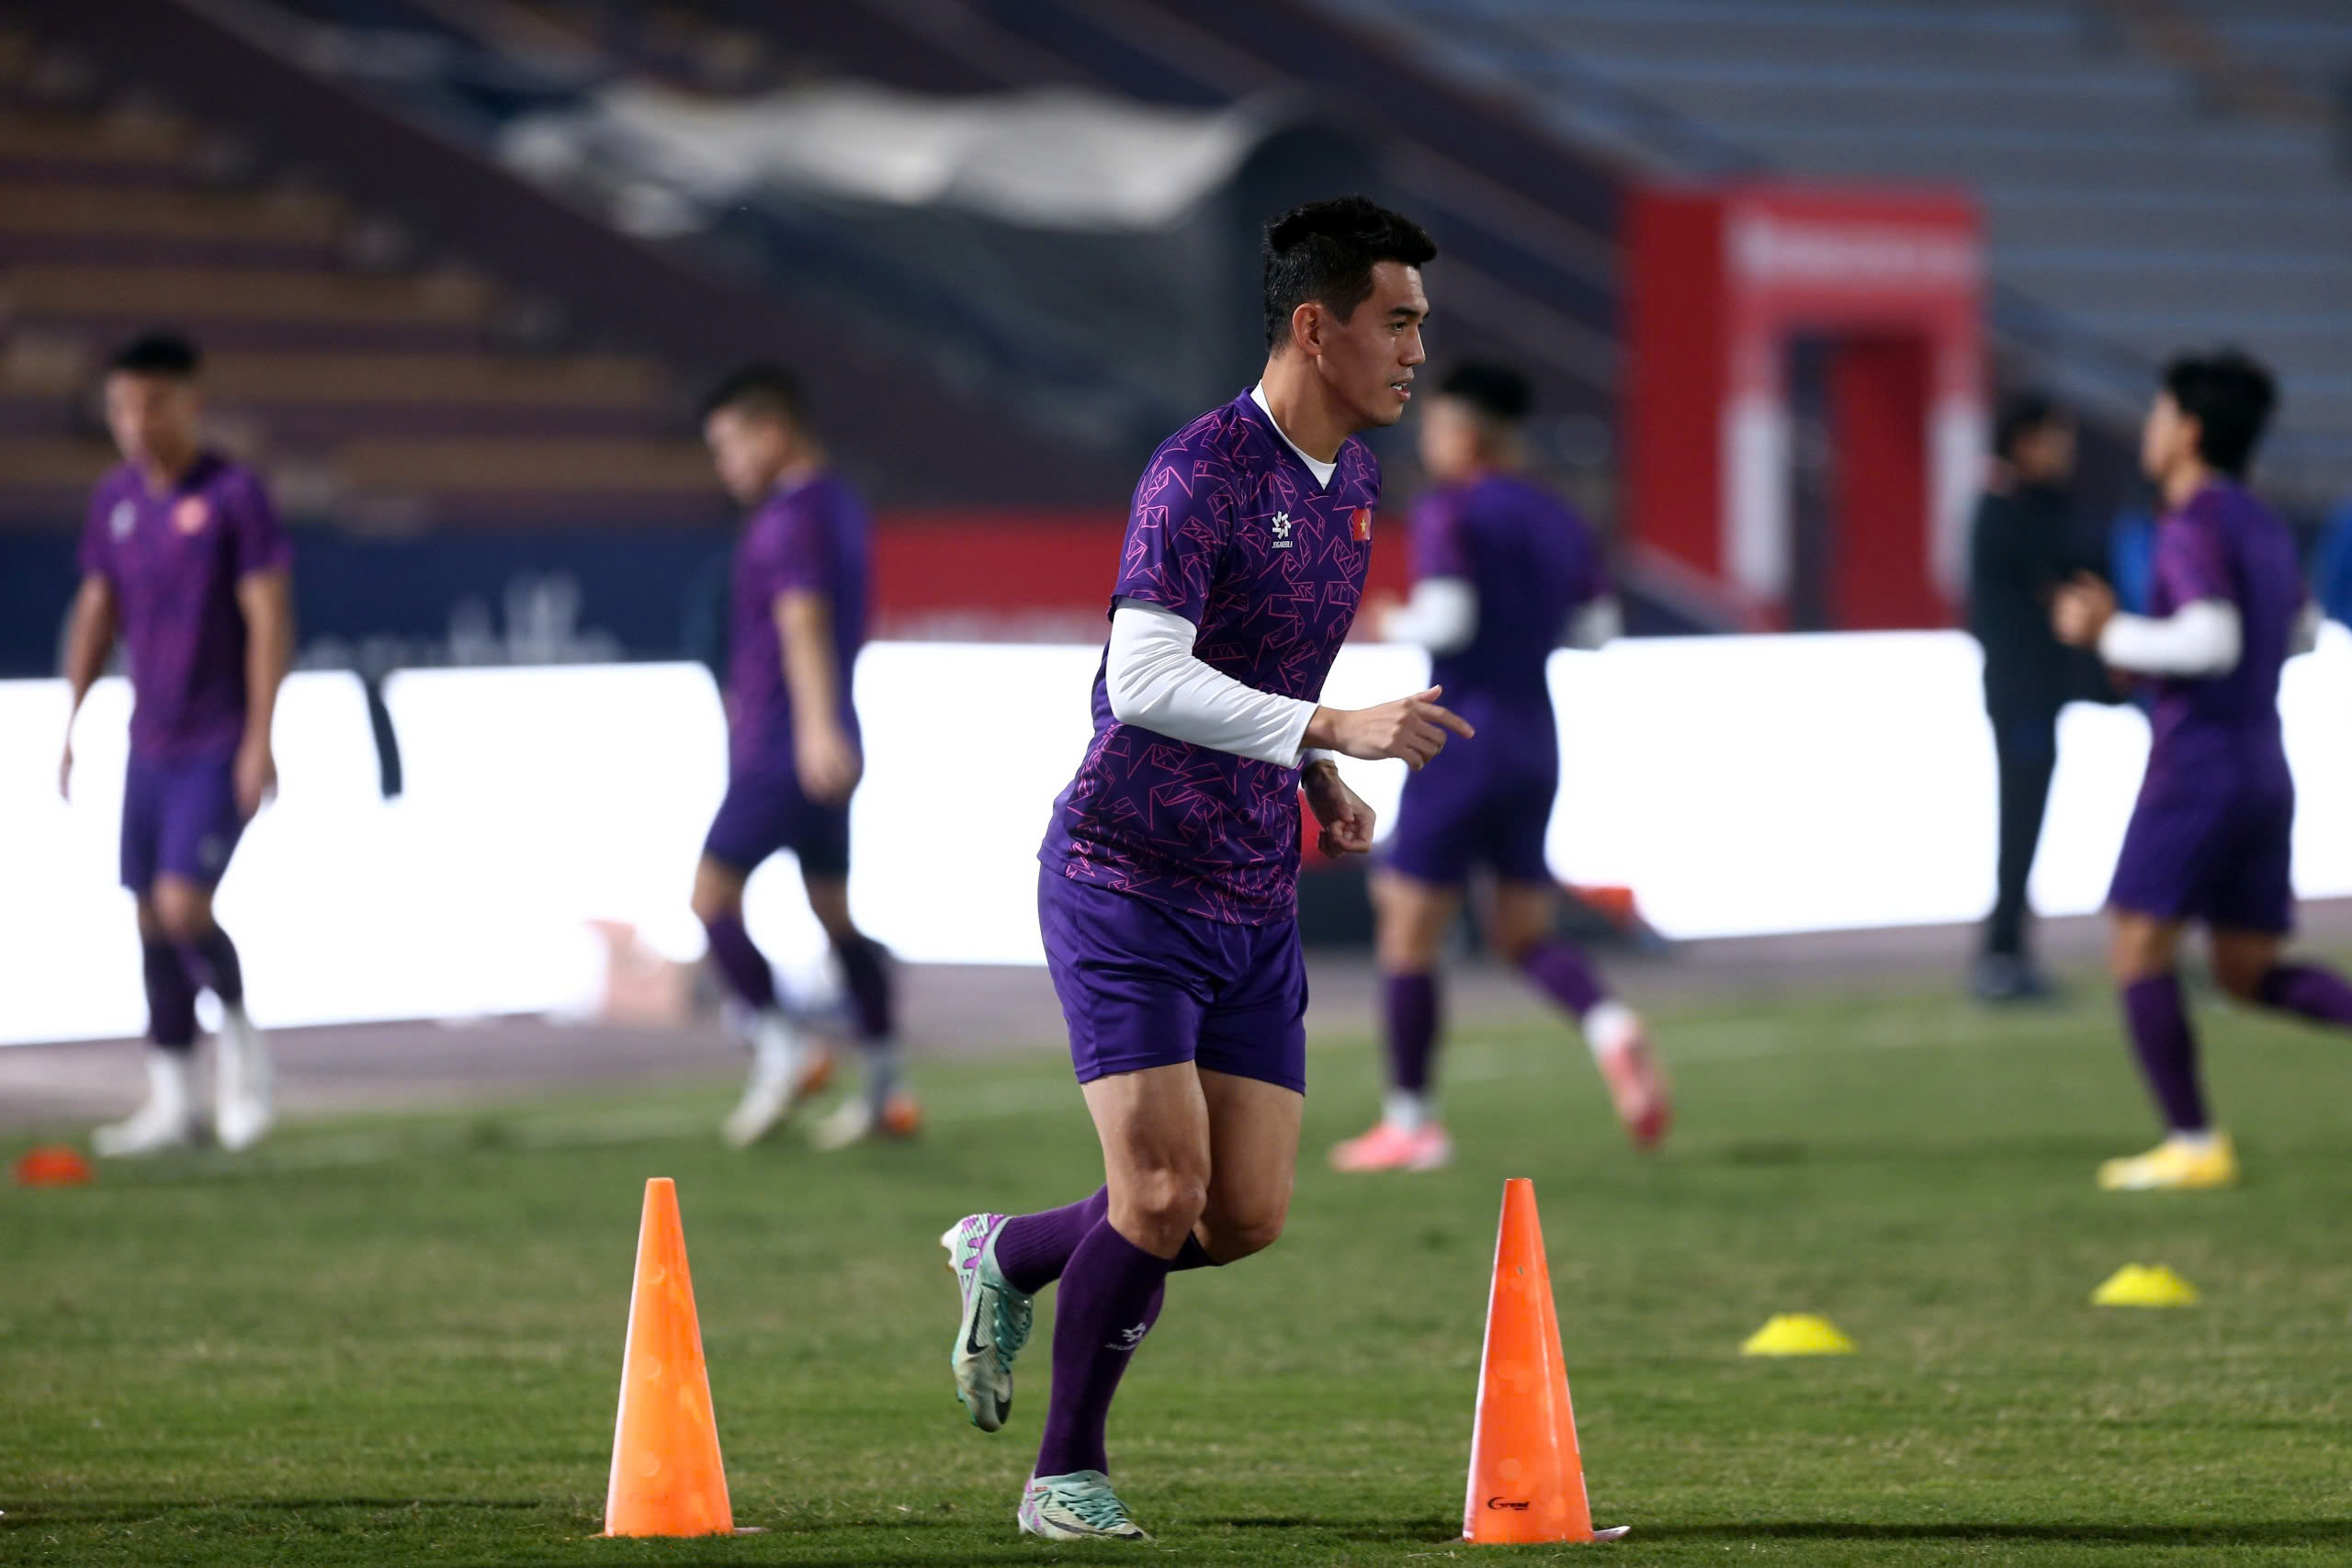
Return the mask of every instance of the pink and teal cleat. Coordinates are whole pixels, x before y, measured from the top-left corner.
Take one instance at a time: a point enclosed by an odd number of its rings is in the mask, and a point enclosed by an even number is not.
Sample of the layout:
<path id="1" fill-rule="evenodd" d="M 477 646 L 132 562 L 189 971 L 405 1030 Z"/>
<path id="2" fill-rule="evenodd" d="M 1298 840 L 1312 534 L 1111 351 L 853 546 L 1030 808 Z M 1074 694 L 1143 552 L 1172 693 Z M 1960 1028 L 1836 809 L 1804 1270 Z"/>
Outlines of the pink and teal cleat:
<path id="1" fill-rule="evenodd" d="M 1010 1286 L 996 1268 L 993 1244 L 1007 1217 L 994 1213 L 968 1215 L 941 1235 L 950 1270 L 956 1280 L 962 1308 L 952 1360 L 957 1399 L 966 1406 L 974 1426 L 991 1433 L 1003 1427 L 1012 1404 L 1013 1359 L 1031 1337 L 1034 1298 Z"/>

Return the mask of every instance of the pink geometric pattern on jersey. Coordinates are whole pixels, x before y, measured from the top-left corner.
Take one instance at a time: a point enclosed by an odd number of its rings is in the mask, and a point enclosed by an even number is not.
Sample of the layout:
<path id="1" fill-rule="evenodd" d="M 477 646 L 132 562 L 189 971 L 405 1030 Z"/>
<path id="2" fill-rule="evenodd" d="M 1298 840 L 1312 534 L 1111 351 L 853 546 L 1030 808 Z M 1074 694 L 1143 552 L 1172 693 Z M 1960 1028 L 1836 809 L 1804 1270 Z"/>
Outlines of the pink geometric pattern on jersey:
<path id="1" fill-rule="evenodd" d="M 242 466 L 207 450 L 163 495 L 151 492 L 141 472 L 127 462 L 109 472 L 93 491 L 78 558 L 84 574 L 104 576 L 113 588 L 135 699 L 130 726 L 131 750 L 144 758 L 225 755 L 236 749 L 245 725 L 247 629 L 236 589 L 246 577 L 288 567 L 292 554 L 260 479 Z"/>
<path id="2" fill-rule="evenodd" d="M 1195 657 L 1251 688 L 1316 700 L 1360 604 L 1371 543 L 1354 537 L 1353 511 L 1378 505 L 1380 472 L 1369 449 L 1353 437 L 1342 445 L 1331 485 L 1320 488 L 1247 393 L 1177 433 L 1154 455 L 1136 488 L 1113 597 L 1159 604 L 1196 625 Z M 1261 924 L 1286 917 L 1295 907 L 1299 843 L 1296 768 L 1203 748 L 1114 720 L 1100 669 L 1093 688 L 1094 738 L 1072 783 L 1058 799 L 1040 858 L 1069 877 L 1162 902 L 1184 912 L 1233 924 Z"/>

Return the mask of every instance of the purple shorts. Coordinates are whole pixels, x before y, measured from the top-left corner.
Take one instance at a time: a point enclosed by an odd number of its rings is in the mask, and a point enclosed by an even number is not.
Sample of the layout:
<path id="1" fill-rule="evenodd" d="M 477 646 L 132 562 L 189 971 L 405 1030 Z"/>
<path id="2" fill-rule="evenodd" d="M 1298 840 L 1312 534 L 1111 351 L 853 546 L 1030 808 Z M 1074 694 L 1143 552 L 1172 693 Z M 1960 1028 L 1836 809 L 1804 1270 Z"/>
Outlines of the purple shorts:
<path id="1" fill-rule="evenodd" d="M 1065 1015 L 1077 1078 L 1082 1085 L 1105 1076 L 1187 1062 L 1207 1070 L 1268 1082 L 1304 1094 L 1306 980 L 1295 918 L 1257 926 L 1232 924 L 1184 913 L 1150 899 L 1068 878 L 1050 864 L 1042 870 L 1038 908 L 1050 975 Z"/>
<path id="2" fill-rule="evenodd" d="M 2290 789 L 2211 797 L 2172 795 L 2141 799 L 2131 819 L 2107 902 L 2112 907 L 2170 920 L 2198 919 L 2213 928 L 2284 934 L 2293 928 L 2294 903 L 2290 873 L 2294 798 Z"/>
<path id="3" fill-rule="evenodd" d="M 159 876 L 172 876 L 209 889 L 221 879 L 245 825 L 235 800 L 233 757 L 144 758 L 133 753 L 127 767 L 120 842 L 121 885 L 141 896 L 149 891 Z"/>
<path id="4" fill-rule="evenodd" d="M 1383 852 L 1383 863 L 1389 870 L 1418 881 L 1446 886 L 1460 886 L 1476 868 L 1485 866 L 1505 882 L 1550 886 L 1554 881 L 1544 855 L 1544 841 L 1557 791 L 1557 778 L 1543 773 L 1515 772 L 1487 775 L 1474 763 L 1453 774 L 1440 772 L 1456 765 L 1451 756 L 1441 756 L 1428 770 L 1408 776 L 1393 833 Z"/>
<path id="5" fill-rule="evenodd" d="M 846 806 L 825 806 L 807 800 L 792 770 L 787 767 L 730 772 L 727 791 L 707 836 L 704 854 L 747 875 L 775 852 L 787 850 L 796 855 L 803 879 L 839 879 L 847 876 L 849 866 L 849 813 Z"/>

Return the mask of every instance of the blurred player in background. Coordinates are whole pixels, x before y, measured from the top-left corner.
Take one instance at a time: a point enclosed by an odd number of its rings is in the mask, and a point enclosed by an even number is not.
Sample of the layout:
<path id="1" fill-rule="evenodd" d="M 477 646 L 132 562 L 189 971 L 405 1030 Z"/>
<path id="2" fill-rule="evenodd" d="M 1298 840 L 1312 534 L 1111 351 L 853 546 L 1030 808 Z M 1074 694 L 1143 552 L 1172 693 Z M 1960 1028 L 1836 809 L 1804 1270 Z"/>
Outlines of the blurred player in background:
<path id="1" fill-rule="evenodd" d="M 2143 426 L 2143 464 L 2163 492 L 2150 615 L 2120 614 L 2108 586 L 2086 577 L 2058 592 L 2052 612 L 2057 636 L 2072 645 L 2095 649 L 2109 667 L 2152 680 L 2154 700 L 2149 762 L 2109 892 L 2113 969 L 2137 1056 L 2169 1132 L 2149 1154 L 2105 1163 L 2098 1182 L 2109 1190 L 2219 1187 L 2234 1182 L 2238 1168 L 2230 1138 L 2211 1123 L 2199 1082 L 2196 1042 L 2174 964 L 2183 928 L 2192 919 L 2207 926 L 2216 980 L 2238 999 L 2352 1029 L 2352 985 L 2323 967 L 2279 961 L 2293 919 L 2290 847 L 2296 802 L 2276 702 L 2284 661 L 2307 648 L 2317 625 L 2301 583 L 2297 546 L 2285 523 L 2242 487 L 2276 400 L 2270 374 L 2243 354 L 2174 360 Z"/>
<path id="2" fill-rule="evenodd" d="M 1344 1171 L 1440 1168 L 1451 1160 L 1452 1142 L 1436 1118 L 1431 1074 L 1441 1020 L 1437 962 L 1472 874 L 1484 869 L 1493 879 L 1487 930 L 1495 950 L 1575 1019 L 1609 1086 L 1619 1117 L 1638 1146 L 1652 1147 L 1664 1134 L 1670 1113 L 1667 1091 L 1636 1014 L 1610 995 L 1583 953 L 1556 935 L 1557 895 L 1544 855 L 1545 834 L 1559 784 L 1559 738 L 1546 679 L 1547 658 L 1562 640 L 1592 649 L 1614 635 L 1619 617 L 1593 534 L 1569 508 L 1524 477 L 1521 428 L 1532 404 L 1527 379 L 1510 368 L 1470 363 L 1450 374 L 1420 416 L 1419 446 L 1423 466 L 1438 488 L 1417 508 L 1412 531 L 1416 585 L 1411 601 L 1383 616 L 1382 635 L 1423 645 L 1432 655 L 1430 680 L 1478 733 L 1437 768 L 1408 777 L 1394 833 L 1374 885 L 1390 1085 L 1379 1123 L 1331 1151 L 1331 1164 Z"/>
<path id="3" fill-rule="evenodd" d="M 106 419 L 123 462 L 95 489 L 79 552 L 83 580 L 72 610 L 65 662 L 72 702 L 59 787 L 71 793 L 73 716 L 103 670 L 119 632 L 127 646 L 134 701 L 121 831 L 121 882 L 134 894 L 150 1020 L 149 1098 L 127 1121 L 96 1129 L 93 1146 L 102 1156 L 142 1156 L 193 1141 L 198 1121 L 192 1077 L 198 987 L 209 987 L 222 1009 L 215 1067 L 214 1135 L 224 1148 L 245 1149 L 264 1135 L 274 1119 L 272 1076 L 266 1043 L 247 1015 L 238 950 L 214 918 L 213 896 L 243 829 L 277 787 L 271 733 L 275 702 L 292 651 L 289 549 L 259 478 L 199 444 L 198 352 L 186 339 L 156 333 L 133 341 L 114 358 L 104 386 Z"/>
<path id="4" fill-rule="evenodd" d="M 1983 648 L 1984 697 L 1997 759 L 1999 822 L 1996 897 L 1970 986 L 1981 1000 L 2005 1002 L 2043 999 L 2052 988 L 2030 955 L 2027 886 L 2041 834 L 2056 757 L 2056 720 L 2065 702 L 2088 691 L 2084 654 L 2057 641 L 2050 619 L 2057 590 L 2079 574 L 2100 566 L 2076 546 L 2068 491 L 2075 463 L 2076 430 L 2065 412 L 2041 393 L 2025 392 L 2008 398 L 1996 416 L 1992 479 L 1976 506 L 1971 535 L 1970 627 Z"/>
<path id="5" fill-rule="evenodd" d="M 847 985 L 864 1070 L 862 1087 L 815 1134 L 821 1146 L 841 1146 L 870 1136 L 910 1136 L 921 1123 L 919 1107 L 899 1082 L 894 1028 L 894 987 L 885 951 L 853 923 L 848 904 L 849 803 L 864 770 L 851 676 L 864 640 L 868 604 L 866 515 L 857 497 L 832 470 L 808 427 L 797 380 L 781 367 L 758 363 L 733 372 L 704 401 L 704 432 L 721 480 L 738 502 L 752 510 L 732 562 L 725 700 L 729 735 L 729 780 L 697 868 L 692 905 L 707 932 L 712 961 L 729 993 L 749 1010 L 752 1064 L 742 1099 L 723 1125 L 728 1141 L 742 1147 L 762 1139 L 829 1076 L 829 1053 L 805 1037 L 782 1005 L 771 964 L 746 931 L 741 900 L 750 874 L 779 850 L 795 854 L 811 908 L 826 932 Z"/>
<path id="6" fill-rule="evenodd" d="M 1041 856 L 1040 914 L 1050 972 L 1067 1018 L 1075 1068 L 1104 1153 L 1106 1186 L 1069 1207 L 1031 1215 L 970 1214 L 943 1236 L 963 1298 L 953 1362 L 959 1397 L 982 1430 L 1001 1428 L 1011 1404 L 1012 1359 L 1029 1335 L 1033 1294 L 1058 1278 L 1051 1396 L 1039 1456 L 1017 1512 L 1022 1530 L 1050 1539 L 1146 1539 L 1111 1486 L 1105 1450 L 1106 1416 L 1127 1361 L 1156 1319 L 1170 1271 L 1229 1263 L 1270 1246 L 1283 1227 L 1294 1179 L 1303 1099 L 1306 982 L 1295 915 L 1302 787 L 1328 853 L 1366 852 L 1374 816 L 1340 779 L 1329 753 L 1427 763 L 1465 725 L 1425 693 L 1360 711 L 1318 706 L 1319 691 L 1359 607 L 1381 484 L 1376 460 L 1354 433 L 1397 421 L 1408 401 L 1427 309 L 1419 270 L 1436 252 L 1419 226 L 1359 197 L 1300 207 L 1269 224 L 1263 248 L 1267 358 L 1261 383 L 1163 443 L 1138 481 L 1113 594 L 1110 638 L 1093 689 L 1094 738 L 1073 782 L 1057 801 Z"/>

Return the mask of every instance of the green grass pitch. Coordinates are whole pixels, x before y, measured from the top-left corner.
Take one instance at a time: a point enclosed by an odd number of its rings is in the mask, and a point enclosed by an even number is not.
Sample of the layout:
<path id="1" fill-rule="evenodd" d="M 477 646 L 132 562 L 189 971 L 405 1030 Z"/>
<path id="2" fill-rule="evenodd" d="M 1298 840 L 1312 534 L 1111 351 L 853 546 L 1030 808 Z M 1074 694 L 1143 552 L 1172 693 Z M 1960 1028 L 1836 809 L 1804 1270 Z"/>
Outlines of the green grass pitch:
<path id="1" fill-rule="evenodd" d="M 1581 1052 L 1558 1030 L 1463 1028 L 1450 1064 L 1459 1165 L 1440 1176 L 1339 1179 L 1319 1158 L 1373 1104 L 1374 1058 L 1363 1041 L 1317 1045 L 1304 1173 L 1286 1239 L 1243 1267 L 1180 1278 L 1114 1414 L 1113 1461 L 1155 1548 L 1052 1547 L 1016 1537 L 1011 1517 L 1046 1404 L 1045 1314 L 1008 1431 L 989 1438 L 964 1424 L 944 1369 L 956 1312 L 935 1235 L 967 1209 L 1038 1207 L 1090 1190 L 1100 1168 L 1075 1092 L 1054 1057 L 933 1066 L 921 1075 L 933 1119 L 922 1145 L 818 1157 L 795 1144 L 733 1156 L 711 1134 L 730 1085 L 294 1127 L 254 1155 L 105 1169 L 90 1190 L 0 1191 L 0 1561 L 36 1563 L 975 1563 L 1072 1560 L 1125 1549 L 1205 1563 L 1430 1563 L 1480 1554 L 1455 1543 L 1494 1221 L 1506 1176 L 1535 1178 L 1598 1522 L 1634 1527 L 1618 1546 L 1482 1550 L 1633 1563 L 2334 1563 L 2352 1560 L 2352 1043 L 2207 1006 L 2212 1086 L 2246 1157 L 2248 1184 L 2231 1193 L 2117 1197 L 2092 1190 L 2094 1162 L 2149 1142 L 2150 1122 L 2101 992 L 2069 1010 L 1993 1017 L 1937 994 L 1684 1006 L 1656 1020 L 1680 1089 L 1682 1125 L 1661 1158 L 1624 1150 Z M 597 1539 L 642 1179 L 677 1179 L 738 1522 L 764 1533 L 687 1543 Z M 1775 1310 L 1826 1313 L 1860 1342 L 1856 1356 L 1793 1362 L 1743 1360 L 1737 1343 Z M 2172 1264 L 2205 1292 L 2188 1311 L 2094 1310 L 2093 1285 L 2132 1260 Z"/>

